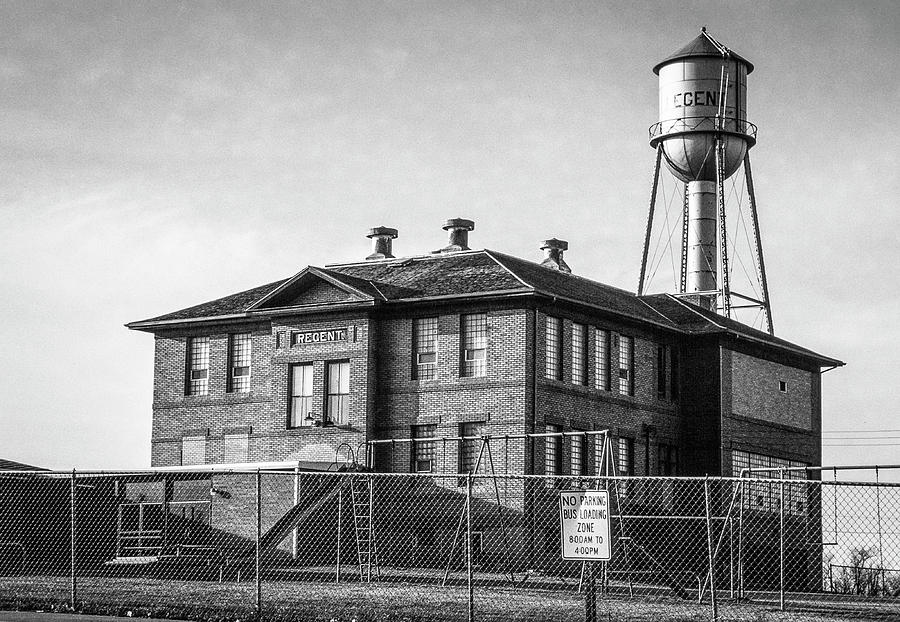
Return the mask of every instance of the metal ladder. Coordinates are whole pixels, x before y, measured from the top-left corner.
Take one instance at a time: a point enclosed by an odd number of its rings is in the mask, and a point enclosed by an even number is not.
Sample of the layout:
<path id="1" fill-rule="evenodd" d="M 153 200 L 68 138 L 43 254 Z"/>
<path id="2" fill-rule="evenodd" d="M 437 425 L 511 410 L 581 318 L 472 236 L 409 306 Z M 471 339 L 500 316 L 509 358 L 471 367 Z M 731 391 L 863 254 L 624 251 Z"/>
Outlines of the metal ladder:
<path id="1" fill-rule="evenodd" d="M 357 475 L 350 480 L 351 501 L 353 509 L 354 525 L 357 546 L 360 581 L 371 582 L 374 569 L 375 580 L 380 579 L 377 551 L 374 535 L 373 512 L 373 482 L 371 478 Z"/>

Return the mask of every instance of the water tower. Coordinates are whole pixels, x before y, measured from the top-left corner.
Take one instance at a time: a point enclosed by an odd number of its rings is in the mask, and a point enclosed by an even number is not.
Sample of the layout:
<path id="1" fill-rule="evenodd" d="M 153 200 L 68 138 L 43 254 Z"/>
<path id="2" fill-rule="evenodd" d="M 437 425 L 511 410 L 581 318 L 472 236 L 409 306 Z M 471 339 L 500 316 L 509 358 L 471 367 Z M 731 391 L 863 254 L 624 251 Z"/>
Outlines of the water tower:
<path id="1" fill-rule="evenodd" d="M 655 66 L 653 70 L 659 77 L 659 122 L 650 127 L 650 144 L 657 153 L 638 292 L 643 295 L 647 273 L 647 264 L 662 161 L 675 178 L 683 182 L 680 281 L 677 295 L 726 316 L 732 316 L 732 309 L 753 307 L 762 310 L 768 332 L 773 332 L 748 150 L 756 143 L 756 127 L 747 121 L 746 97 L 747 75 L 754 70 L 751 63 L 716 40 L 703 28 L 699 36 Z M 754 296 L 731 291 L 725 199 L 725 181 L 743 166 L 751 214 L 758 292 Z"/>

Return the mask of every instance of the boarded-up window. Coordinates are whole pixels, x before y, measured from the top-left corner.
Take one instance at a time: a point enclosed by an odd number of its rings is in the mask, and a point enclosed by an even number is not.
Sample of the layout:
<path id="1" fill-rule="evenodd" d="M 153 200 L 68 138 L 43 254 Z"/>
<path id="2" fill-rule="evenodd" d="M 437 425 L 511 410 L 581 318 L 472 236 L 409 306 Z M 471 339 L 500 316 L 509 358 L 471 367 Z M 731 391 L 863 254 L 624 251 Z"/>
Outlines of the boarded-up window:
<path id="1" fill-rule="evenodd" d="M 182 454 L 181 465 L 198 465 L 206 463 L 206 436 L 182 437 Z"/>

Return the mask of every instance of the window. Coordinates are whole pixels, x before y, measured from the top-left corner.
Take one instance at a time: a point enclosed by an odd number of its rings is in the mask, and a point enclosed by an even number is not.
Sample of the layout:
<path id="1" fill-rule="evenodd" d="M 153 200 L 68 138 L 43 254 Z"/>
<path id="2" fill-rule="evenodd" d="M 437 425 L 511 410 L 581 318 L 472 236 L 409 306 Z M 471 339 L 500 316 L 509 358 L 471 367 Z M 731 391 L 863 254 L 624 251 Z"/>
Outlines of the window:
<path id="1" fill-rule="evenodd" d="M 438 318 L 418 318 L 413 321 L 413 379 L 424 380 L 432 380 L 436 378 L 437 370 L 437 352 Z"/>
<path id="2" fill-rule="evenodd" d="M 802 462 L 738 450 L 732 450 L 732 475 L 738 478 L 743 468 L 768 469 L 748 473 L 750 479 L 778 479 L 782 477 L 788 480 L 801 480 L 794 484 L 785 484 L 785 512 L 795 515 L 804 515 L 806 511 L 807 492 L 806 486 L 802 481 L 808 479 L 806 471 L 799 469 L 808 465 Z M 751 510 L 770 513 L 780 513 L 780 504 L 781 486 L 780 482 L 754 482 L 744 485 L 743 508 Z"/>
<path id="3" fill-rule="evenodd" d="M 596 435 L 593 437 L 594 441 L 594 471 L 595 475 L 601 475 L 604 468 L 604 450 L 606 435 Z"/>
<path id="4" fill-rule="evenodd" d="M 573 384 L 583 385 L 587 385 L 587 333 L 584 325 L 573 322 L 572 329 L 572 357 L 571 380 Z"/>
<path id="5" fill-rule="evenodd" d="M 677 475 L 677 449 L 675 446 L 663 443 L 658 444 L 658 460 L 657 467 L 658 475 L 667 476 L 673 476 Z"/>
<path id="6" fill-rule="evenodd" d="M 586 474 L 584 455 L 584 441 L 585 437 L 582 435 L 573 435 L 569 437 L 570 443 L 570 475 L 578 476 Z"/>
<path id="7" fill-rule="evenodd" d="M 350 361 L 341 361 L 327 363 L 327 396 L 325 417 L 324 421 L 336 425 L 347 425 L 349 418 L 350 368 Z"/>
<path id="8" fill-rule="evenodd" d="M 251 356 L 252 342 L 250 333 L 231 334 L 229 346 L 229 392 L 235 392 L 242 393 L 250 391 L 251 366 Z"/>
<path id="9" fill-rule="evenodd" d="M 195 337 L 189 339 L 187 345 L 188 352 L 187 361 L 186 395 L 208 395 L 209 349 L 209 337 Z"/>
<path id="10" fill-rule="evenodd" d="M 665 400 L 667 396 L 667 346 L 661 345 L 657 345 L 657 352 L 656 370 L 657 380 L 657 397 L 661 400 Z"/>
<path id="11" fill-rule="evenodd" d="M 619 346 L 619 394 L 634 396 L 634 337 L 621 336 Z"/>
<path id="12" fill-rule="evenodd" d="M 481 438 L 484 434 L 484 422 L 470 422 L 460 424 L 459 430 L 460 436 L 467 440 L 460 440 L 459 457 L 459 474 L 474 473 L 477 465 L 479 474 L 487 471 L 484 456 L 478 465 L 478 459 L 483 442 Z M 466 480 L 460 479 L 460 485 L 464 485 Z"/>
<path id="13" fill-rule="evenodd" d="M 618 475 L 627 476 L 634 476 L 634 439 L 622 437 L 618 439 L 617 446 L 617 467 Z"/>
<path id="14" fill-rule="evenodd" d="M 313 425 L 315 417 L 312 411 L 313 389 L 313 363 L 306 363 L 291 366 L 291 398 L 289 427 L 296 427 Z"/>
<path id="15" fill-rule="evenodd" d="M 433 424 L 427 425 L 417 425 L 412 427 L 413 448 L 412 457 L 412 472 L 430 472 L 434 471 L 435 440 L 417 440 L 420 439 L 433 439 L 435 435 L 437 426 Z"/>
<path id="16" fill-rule="evenodd" d="M 249 446 L 249 434 L 228 434 L 224 435 L 224 463 L 244 463 L 248 462 Z"/>
<path id="17" fill-rule="evenodd" d="M 679 361 L 677 348 L 670 348 L 670 370 L 671 374 L 670 383 L 670 396 L 673 401 L 678 399 L 679 395 Z"/>
<path id="18" fill-rule="evenodd" d="M 182 451 L 181 464 L 186 466 L 189 465 L 198 465 L 206 463 L 206 436 L 187 436 L 182 438 Z"/>
<path id="19" fill-rule="evenodd" d="M 787 390 L 787 385 L 786 381 L 779 381 L 779 391 L 782 392 L 786 392 Z"/>
<path id="20" fill-rule="evenodd" d="M 545 377 L 552 380 L 562 380 L 562 322 L 560 318 L 549 316 L 546 318 L 545 337 Z"/>
<path id="21" fill-rule="evenodd" d="M 605 391 L 610 391 L 610 376 L 609 371 L 610 363 L 609 359 L 610 345 L 610 334 L 608 330 L 602 329 L 595 329 L 595 385 L 597 389 Z"/>
<path id="22" fill-rule="evenodd" d="M 550 476 L 558 475 L 560 472 L 562 452 L 561 436 L 547 436 L 545 439 L 545 475 Z M 546 424 L 545 429 L 548 434 L 561 432 L 561 426 L 550 424 Z M 555 487 L 557 484 L 556 480 L 549 478 L 545 480 L 546 487 Z"/>
<path id="23" fill-rule="evenodd" d="M 478 377 L 486 375 L 486 359 L 488 342 L 487 327 L 487 315 L 482 313 L 464 315 L 461 317 L 462 349 L 462 355 L 461 376 L 468 377 Z"/>

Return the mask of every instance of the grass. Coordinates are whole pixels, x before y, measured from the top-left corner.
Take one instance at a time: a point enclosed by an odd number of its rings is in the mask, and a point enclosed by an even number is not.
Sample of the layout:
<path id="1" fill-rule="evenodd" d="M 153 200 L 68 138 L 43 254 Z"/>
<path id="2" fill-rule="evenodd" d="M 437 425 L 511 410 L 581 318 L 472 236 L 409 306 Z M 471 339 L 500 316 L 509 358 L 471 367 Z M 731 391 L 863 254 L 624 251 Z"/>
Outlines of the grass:
<path id="1" fill-rule="evenodd" d="M 417 622 L 429 620 L 463 621 L 467 619 L 468 591 L 464 584 L 444 587 L 434 583 L 397 582 L 364 584 L 355 581 L 339 583 L 267 580 L 262 585 L 263 618 L 268 622 L 304 620 L 328 622 Z M 254 582 L 214 582 L 143 578 L 84 577 L 78 580 L 78 610 L 87 613 L 198 620 L 213 622 L 247 622 L 255 617 L 256 588 Z M 480 586 L 474 589 L 475 620 L 523 621 L 584 619 L 583 596 L 570 587 L 564 590 L 535 588 L 527 583 L 521 586 Z M 719 606 L 720 619 L 753 622 L 812 622 L 826 618 L 834 622 L 900 619 L 900 602 L 865 603 L 865 610 L 858 601 L 815 600 L 815 595 L 805 601 L 794 598 L 788 612 L 777 611 L 777 603 L 739 603 L 724 599 Z M 710 602 L 702 604 L 660 595 L 626 598 L 597 596 L 598 619 L 654 622 L 711 620 Z M 67 610 L 70 585 L 67 577 L 17 576 L 0 578 L 0 609 Z"/>

